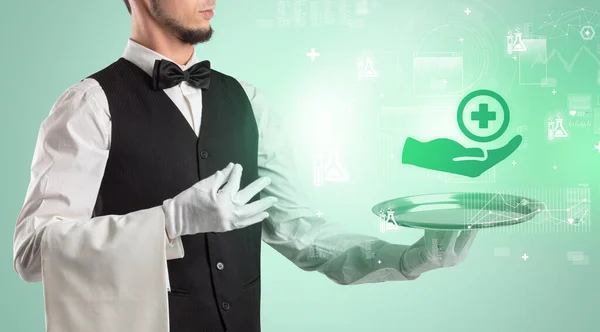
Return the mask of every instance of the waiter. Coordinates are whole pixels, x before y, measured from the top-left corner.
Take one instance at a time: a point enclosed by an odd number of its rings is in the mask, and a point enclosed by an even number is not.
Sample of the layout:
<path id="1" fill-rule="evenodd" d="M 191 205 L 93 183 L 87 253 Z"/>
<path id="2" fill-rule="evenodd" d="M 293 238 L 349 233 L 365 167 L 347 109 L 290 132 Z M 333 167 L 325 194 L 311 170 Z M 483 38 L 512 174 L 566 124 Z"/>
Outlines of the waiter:
<path id="1" fill-rule="evenodd" d="M 263 96 L 254 86 L 213 69 L 208 61 L 198 61 L 194 45 L 210 40 L 215 0 L 124 0 L 132 17 L 132 34 L 120 59 L 73 85 L 61 95 L 40 128 L 31 168 L 31 181 L 16 226 L 14 241 L 14 269 L 26 282 L 43 282 L 47 330 L 59 332 L 223 332 L 260 332 L 260 259 L 261 239 L 305 271 L 319 271 L 335 282 L 344 285 L 395 280 L 414 280 L 423 272 L 460 263 L 465 257 L 476 233 L 426 231 L 425 236 L 410 247 L 388 243 L 376 238 L 349 233 L 337 224 L 323 222 L 309 206 L 295 179 L 295 171 L 287 153 L 289 146 Z"/>

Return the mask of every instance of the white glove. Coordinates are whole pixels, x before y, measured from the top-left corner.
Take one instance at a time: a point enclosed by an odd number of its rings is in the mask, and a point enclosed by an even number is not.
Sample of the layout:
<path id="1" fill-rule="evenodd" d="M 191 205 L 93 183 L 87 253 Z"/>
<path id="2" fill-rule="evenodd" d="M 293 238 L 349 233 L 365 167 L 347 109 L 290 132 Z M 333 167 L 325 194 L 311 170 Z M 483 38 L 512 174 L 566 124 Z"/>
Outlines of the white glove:
<path id="1" fill-rule="evenodd" d="M 463 261 L 466 257 L 478 230 L 449 231 L 433 230 L 425 230 L 424 236 L 407 249 L 403 254 L 400 260 L 400 270 L 406 277 L 415 277 L 425 272 L 436 269 L 453 266 Z"/>
<path id="2" fill-rule="evenodd" d="M 248 226 L 259 222 L 268 217 L 266 210 L 277 202 L 277 197 L 268 197 L 246 204 L 250 199 L 272 182 L 269 177 L 261 177 L 250 184 L 244 189 L 239 192 L 242 169 L 242 165 L 230 163 L 228 166 L 209 177 L 198 182 L 173 198 L 164 200 L 162 205 L 165 216 L 165 224 L 167 235 L 172 239 L 184 235 L 212 232 L 224 232 Z"/>

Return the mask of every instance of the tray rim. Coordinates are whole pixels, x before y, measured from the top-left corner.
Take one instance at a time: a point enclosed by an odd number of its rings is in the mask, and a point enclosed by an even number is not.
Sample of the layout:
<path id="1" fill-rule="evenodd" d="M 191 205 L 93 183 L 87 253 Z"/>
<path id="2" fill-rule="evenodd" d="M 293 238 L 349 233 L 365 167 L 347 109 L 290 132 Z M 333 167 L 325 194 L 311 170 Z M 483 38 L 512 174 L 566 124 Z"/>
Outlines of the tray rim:
<path id="1" fill-rule="evenodd" d="M 444 225 L 433 222 L 425 222 L 403 221 L 400 216 L 396 222 L 399 226 L 418 229 L 456 230 L 471 230 L 478 229 L 510 226 L 526 222 L 534 218 L 540 211 L 530 211 L 526 213 L 521 213 L 517 211 L 510 212 L 522 214 L 525 217 L 514 220 L 501 221 L 496 223 L 488 224 L 474 224 L 471 228 L 467 227 L 465 223 L 461 224 L 450 224 Z M 499 192 L 482 192 L 475 191 L 471 192 L 451 192 L 429 193 L 420 194 L 400 197 L 383 201 L 374 205 L 370 210 L 378 217 L 381 211 L 387 211 L 387 209 L 380 208 L 395 201 L 404 200 L 409 203 L 411 198 L 428 196 L 435 197 L 445 196 L 449 199 L 445 201 L 434 201 L 415 204 L 406 204 L 404 208 L 409 209 L 421 206 L 429 206 L 445 204 L 461 204 L 455 198 L 461 195 L 479 195 L 491 197 L 503 193 Z M 516 198 L 528 201 L 527 205 L 542 205 L 540 201 L 519 195 L 509 194 L 502 194 L 508 197 Z M 508 211 L 506 210 L 494 210 L 497 211 Z M 437 225 L 441 227 L 436 227 Z"/>

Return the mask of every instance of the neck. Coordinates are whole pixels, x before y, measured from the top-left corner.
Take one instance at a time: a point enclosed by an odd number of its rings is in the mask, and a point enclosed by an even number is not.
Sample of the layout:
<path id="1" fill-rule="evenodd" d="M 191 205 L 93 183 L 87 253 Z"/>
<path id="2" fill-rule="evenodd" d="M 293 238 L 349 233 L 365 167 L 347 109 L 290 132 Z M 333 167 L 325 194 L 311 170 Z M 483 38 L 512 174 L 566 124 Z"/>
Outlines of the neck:
<path id="1" fill-rule="evenodd" d="M 160 26 L 150 15 L 146 15 L 143 19 L 132 14 L 132 22 L 131 39 L 140 44 L 172 60 L 180 65 L 185 65 L 190 59 L 194 51 L 194 45 L 183 42 Z"/>

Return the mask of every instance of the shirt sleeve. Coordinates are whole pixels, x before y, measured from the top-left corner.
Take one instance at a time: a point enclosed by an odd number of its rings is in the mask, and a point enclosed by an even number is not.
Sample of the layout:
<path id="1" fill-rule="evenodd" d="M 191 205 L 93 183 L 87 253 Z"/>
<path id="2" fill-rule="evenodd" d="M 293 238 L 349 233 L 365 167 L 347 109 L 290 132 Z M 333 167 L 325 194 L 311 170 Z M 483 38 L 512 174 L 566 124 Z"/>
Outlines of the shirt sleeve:
<path id="1" fill-rule="evenodd" d="M 30 282 L 43 281 L 46 324 L 48 330 L 65 331 L 97 331 L 118 330 L 159 332 L 168 330 L 168 315 L 165 238 L 164 215 L 160 206 L 121 215 L 108 215 L 91 218 L 108 153 L 102 122 L 87 89 L 83 89 L 81 84 L 69 88 L 58 100 L 40 127 L 31 168 L 31 179 L 15 229 L 13 260 L 14 268 L 21 278 Z"/>
<path id="2" fill-rule="evenodd" d="M 110 141 L 110 119 L 107 113 L 107 102 L 100 87 L 96 85 L 97 91 L 85 81 L 71 87 L 61 95 L 40 127 L 31 165 L 31 177 L 24 202 L 17 221 L 15 230 L 13 260 L 14 269 L 22 279 L 31 282 L 42 281 L 41 268 L 41 243 L 45 229 L 49 226 L 66 222 L 82 224 L 88 222 L 95 225 L 103 222 L 133 224 L 141 217 L 145 222 L 149 215 L 153 215 L 154 224 L 164 223 L 162 210 L 157 207 L 140 214 L 135 212 L 124 216 L 111 215 L 91 218 L 106 163 Z M 184 255 L 179 238 L 170 241 L 165 232 L 164 237 L 167 258 L 179 258 Z M 104 99 L 96 97 L 101 94 Z"/>
<path id="3" fill-rule="evenodd" d="M 274 116 L 262 92 L 249 84 L 242 81 L 253 107 L 259 130 L 258 172 L 260 176 L 269 176 L 273 182 L 261 192 L 261 197 L 274 196 L 278 198 L 278 203 L 269 209 L 269 217 L 263 221 L 262 240 L 303 270 L 320 272 L 336 283 L 344 285 L 381 282 L 396 280 L 412 280 L 417 278 L 404 276 L 400 271 L 400 258 L 407 246 L 389 243 L 374 237 L 349 232 L 341 224 L 324 221 L 310 206 L 308 197 L 301 191 L 293 162 L 291 146 L 282 127 L 281 117 Z"/>
<path id="4" fill-rule="evenodd" d="M 14 269 L 24 280 L 32 282 L 41 281 L 41 262 L 40 247 L 42 235 L 46 226 L 62 221 L 73 220 L 81 222 L 90 220 L 108 156 L 108 150 L 110 146 L 110 118 L 108 114 L 106 97 L 98 86 L 99 91 L 88 87 L 89 82 L 72 86 L 61 95 L 40 127 L 31 166 L 31 177 L 23 206 L 17 220 L 14 238 Z M 165 233 L 165 246 L 167 259 L 183 258 L 183 249 L 180 238 L 169 240 Z M 94 222 L 105 220 L 116 222 L 118 218 L 136 218 L 136 213 L 125 216 L 106 216 L 94 218 Z M 158 224 L 162 218 L 160 209 L 152 209 Z"/>

